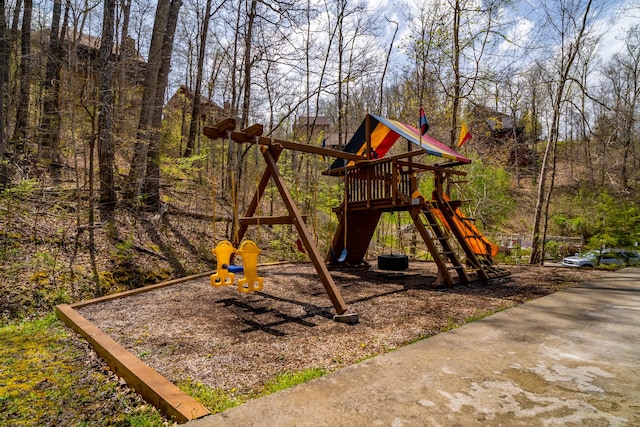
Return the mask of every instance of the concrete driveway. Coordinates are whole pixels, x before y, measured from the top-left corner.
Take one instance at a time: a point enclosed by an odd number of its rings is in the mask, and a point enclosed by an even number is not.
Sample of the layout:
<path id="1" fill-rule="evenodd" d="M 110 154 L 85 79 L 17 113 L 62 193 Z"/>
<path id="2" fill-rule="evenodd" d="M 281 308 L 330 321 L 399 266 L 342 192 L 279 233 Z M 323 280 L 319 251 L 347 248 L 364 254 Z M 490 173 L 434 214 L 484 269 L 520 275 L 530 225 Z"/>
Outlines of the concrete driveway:
<path id="1" fill-rule="evenodd" d="M 187 423 L 188 427 L 236 426 L 513 426 L 640 426 L 640 268 L 627 268 L 591 282 L 544 297 L 336 372 L 316 380 L 268 396 L 218 414 Z"/>

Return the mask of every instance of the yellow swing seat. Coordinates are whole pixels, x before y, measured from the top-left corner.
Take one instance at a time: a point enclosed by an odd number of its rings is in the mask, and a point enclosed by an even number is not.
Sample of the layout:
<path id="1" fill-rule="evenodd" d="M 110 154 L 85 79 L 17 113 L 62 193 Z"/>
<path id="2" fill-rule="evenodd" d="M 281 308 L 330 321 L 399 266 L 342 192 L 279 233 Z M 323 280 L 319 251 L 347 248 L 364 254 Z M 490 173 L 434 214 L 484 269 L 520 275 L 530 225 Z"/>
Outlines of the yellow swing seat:
<path id="1" fill-rule="evenodd" d="M 240 246 L 240 248 L 235 252 L 243 258 L 244 274 L 244 278 L 238 280 L 238 290 L 241 292 L 246 292 L 259 291 L 263 289 L 263 278 L 258 276 L 257 267 L 258 257 L 261 251 L 253 241 L 249 240 L 245 240 Z"/>
<path id="2" fill-rule="evenodd" d="M 210 276 L 211 281 L 211 285 L 216 287 L 233 285 L 235 278 L 235 274 L 229 271 L 228 267 L 230 264 L 231 257 L 236 251 L 231 242 L 225 240 L 220 242 L 212 252 L 216 255 L 217 261 L 217 267 L 216 272 Z"/>

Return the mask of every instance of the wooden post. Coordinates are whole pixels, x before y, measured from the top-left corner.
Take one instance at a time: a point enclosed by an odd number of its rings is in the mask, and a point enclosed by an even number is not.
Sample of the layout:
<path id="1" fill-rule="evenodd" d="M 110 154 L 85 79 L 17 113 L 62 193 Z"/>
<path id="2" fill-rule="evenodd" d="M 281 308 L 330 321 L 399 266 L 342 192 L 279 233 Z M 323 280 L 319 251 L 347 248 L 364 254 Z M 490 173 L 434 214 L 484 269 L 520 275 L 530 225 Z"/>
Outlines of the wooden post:
<path id="1" fill-rule="evenodd" d="M 301 240 L 317 272 L 330 299 L 334 306 L 337 316 L 333 318 L 338 321 L 344 321 L 347 323 L 357 323 L 358 319 L 357 314 L 345 314 L 347 310 L 347 306 L 343 299 L 339 290 L 330 274 L 315 245 L 311 234 L 304 223 L 303 218 L 294 201 L 279 171 L 276 160 L 281 149 L 273 146 L 262 148 L 263 155 L 270 175 L 276 185 L 295 226 L 299 234 Z"/>

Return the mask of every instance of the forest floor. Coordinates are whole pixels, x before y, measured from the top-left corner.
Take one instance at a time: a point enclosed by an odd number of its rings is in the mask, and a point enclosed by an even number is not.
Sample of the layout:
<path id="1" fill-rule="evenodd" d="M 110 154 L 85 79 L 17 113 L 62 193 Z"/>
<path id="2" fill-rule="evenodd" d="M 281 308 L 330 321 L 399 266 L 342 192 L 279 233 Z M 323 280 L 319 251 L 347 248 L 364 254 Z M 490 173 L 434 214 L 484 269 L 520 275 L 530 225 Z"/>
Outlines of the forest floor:
<path id="1" fill-rule="evenodd" d="M 334 310 L 312 266 L 302 262 L 259 268 L 266 281 L 262 292 L 242 295 L 233 288 L 212 288 L 205 278 L 81 309 L 83 314 L 155 369 L 194 396 L 203 390 L 213 396 L 233 397 L 233 405 L 265 393 L 263 386 L 285 372 L 332 371 L 505 309 L 607 273 L 555 267 L 507 266 L 513 275 L 490 283 L 439 289 L 434 286 L 436 274 L 433 263 L 412 261 L 410 271 L 395 274 L 359 269 L 332 272 L 350 310 L 361 316 L 358 325 L 346 325 L 332 321 Z M 88 344 L 55 319 L 51 313 L 55 304 L 76 302 L 209 270 L 216 265 L 210 249 L 226 229 L 221 221 L 216 235 L 210 226 L 213 216 L 202 214 L 208 203 L 197 194 L 175 193 L 180 203 L 159 220 L 155 215 L 118 210 L 114 227 L 96 227 L 95 238 L 77 221 L 75 208 L 59 193 L 33 189 L 21 204 L 5 201 L 0 221 L 0 326 L 0 396 L 0 425 L 165 425 L 169 423 L 110 372 Z M 264 251 L 260 260 L 305 259 L 295 248 L 295 235 L 287 227 L 263 228 Z M 371 257 L 385 247 L 373 241 Z M 215 216 L 229 217 L 230 213 L 219 207 Z M 329 230 L 318 241 L 330 241 Z M 205 404 L 212 412 L 222 410 Z"/>
<path id="2" fill-rule="evenodd" d="M 178 383 L 187 381 L 233 392 L 250 393 L 261 388 L 279 374 L 317 368 L 332 371 L 517 305 L 603 275 L 604 271 L 557 267 L 509 266 L 511 276 L 488 283 L 435 288 L 435 264 L 427 262 L 412 262 L 409 271 L 399 273 L 357 268 L 331 272 L 350 310 L 359 314 L 360 322 L 353 326 L 332 321 L 333 308 L 312 266 L 305 263 L 277 265 L 261 267 L 260 272 L 266 279 L 263 291 L 248 294 L 240 293 L 233 287 L 215 288 L 210 286 L 208 278 L 189 281 L 152 291 L 83 307 L 78 311 L 171 381 Z"/>

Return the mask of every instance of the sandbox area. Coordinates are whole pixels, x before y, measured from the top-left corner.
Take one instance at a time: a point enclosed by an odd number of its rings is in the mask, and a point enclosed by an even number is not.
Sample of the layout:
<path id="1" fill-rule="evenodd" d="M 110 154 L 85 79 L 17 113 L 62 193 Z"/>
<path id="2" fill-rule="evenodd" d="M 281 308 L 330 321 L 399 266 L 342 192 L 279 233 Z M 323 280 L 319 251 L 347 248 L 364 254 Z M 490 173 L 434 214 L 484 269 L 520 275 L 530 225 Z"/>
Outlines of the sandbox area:
<path id="1" fill-rule="evenodd" d="M 435 288 L 436 269 L 434 263 L 412 262 L 409 270 L 403 273 L 388 273 L 364 269 L 333 271 L 332 275 L 351 311 L 359 313 L 360 323 L 354 326 L 332 321 L 333 308 L 311 264 L 289 264 L 260 267 L 260 274 L 265 277 L 264 291 L 247 294 L 237 292 L 235 287 L 213 288 L 205 277 L 129 296 L 88 305 L 75 309 L 83 316 L 143 361 L 172 382 L 189 379 L 212 387 L 248 391 L 258 388 L 279 373 L 317 367 L 335 370 L 423 337 L 433 335 L 461 324 L 467 319 L 481 316 L 540 297 L 604 274 L 600 271 L 547 267 L 510 266 L 511 276 L 484 284 L 479 283 L 449 288 Z"/>

